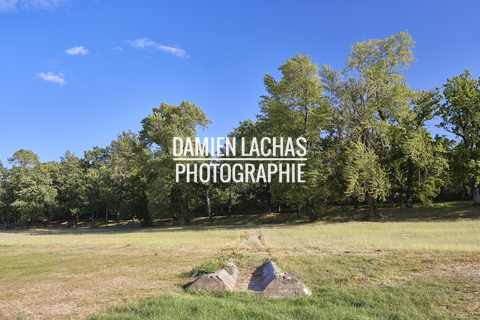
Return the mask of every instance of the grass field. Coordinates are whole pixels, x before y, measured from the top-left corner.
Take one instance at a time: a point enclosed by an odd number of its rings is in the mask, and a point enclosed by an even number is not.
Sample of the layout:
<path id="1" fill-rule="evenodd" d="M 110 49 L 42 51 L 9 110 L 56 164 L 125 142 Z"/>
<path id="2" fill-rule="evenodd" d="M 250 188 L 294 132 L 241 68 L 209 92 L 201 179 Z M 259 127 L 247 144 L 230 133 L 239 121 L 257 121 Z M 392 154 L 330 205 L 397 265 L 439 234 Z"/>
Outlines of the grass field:
<path id="1" fill-rule="evenodd" d="M 480 222 L 479 218 L 466 220 L 365 223 L 360 222 L 246 226 L 225 225 L 210 227 L 200 226 L 148 228 L 125 228 L 113 226 L 107 228 L 49 229 L 14 230 L 0 232 L 0 319 L 300 319 L 480 319 Z M 264 298 L 241 292 L 210 294 L 186 291 L 181 287 L 194 279 L 188 276 L 190 269 L 214 258 L 226 258 L 235 257 L 241 270 L 250 270 L 267 259 L 275 259 L 284 271 L 298 276 L 314 293 L 311 297 L 283 299 Z M 264 245 L 256 240 L 262 234 Z"/>

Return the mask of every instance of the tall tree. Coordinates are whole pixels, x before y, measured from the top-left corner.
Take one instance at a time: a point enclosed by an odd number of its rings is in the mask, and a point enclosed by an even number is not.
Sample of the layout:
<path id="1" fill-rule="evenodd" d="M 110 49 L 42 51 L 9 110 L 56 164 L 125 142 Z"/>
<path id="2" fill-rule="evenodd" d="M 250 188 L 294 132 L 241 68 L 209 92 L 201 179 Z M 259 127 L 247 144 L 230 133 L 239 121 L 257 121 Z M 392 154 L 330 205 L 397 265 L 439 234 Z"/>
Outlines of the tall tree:
<path id="1" fill-rule="evenodd" d="M 351 54 L 347 59 L 347 67 L 341 72 L 337 72 L 324 65 L 321 74 L 328 92 L 329 99 L 335 109 L 334 129 L 341 140 L 340 145 L 344 147 L 348 156 L 345 160 L 345 178 L 347 182 L 347 194 L 354 195 L 360 200 L 367 200 L 369 209 L 366 219 L 381 218 L 375 206 L 376 199 L 384 199 L 389 190 L 389 184 L 385 162 L 387 152 L 392 145 L 392 129 L 409 109 L 409 103 L 410 91 L 407 86 L 403 73 L 407 70 L 410 63 L 414 61 L 413 50 L 414 43 L 410 35 L 404 31 L 384 39 L 374 39 L 357 43 L 352 46 Z M 367 167 L 365 161 L 375 161 Z"/>
<path id="2" fill-rule="evenodd" d="M 285 184 L 274 182 L 268 185 L 268 192 L 273 200 L 278 204 L 284 203 L 308 214 L 312 220 L 317 219 L 329 194 L 325 183 L 328 176 L 322 155 L 324 145 L 322 136 L 328 131 L 331 117 L 331 109 L 326 98 L 323 93 L 324 89 L 320 78 L 318 65 L 311 62 L 311 58 L 302 54 L 297 54 L 285 62 L 279 69 L 282 73 L 282 78 L 278 81 L 268 74 L 264 75 L 264 84 L 268 95 L 263 95 L 260 104 L 261 114 L 257 117 L 265 129 L 264 134 L 277 137 L 289 137 L 295 139 L 301 137 L 305 138 L 307 142 L 307 163 L 305 169 L 306 183 Z"/>
<path id="3" fill-rule="evenodd" d="M 109 164 L 110 156 L 108 148 L 93 147 L 93 149 L 85 152 L 84 154 L 84 158 L 87 164 L 87 169 L 86 176 L 87 186 L 86 190 L 89 201 L 88 202 L 89 209 L 92 213 L 92 223 L 94 211 L 98 215 L 103 211 L 105 214 L 105 222 L 107 225 L 110 217 L 109 214 L 114 202 L 115 191 Z"/>
<path id="4" fill-rule="evenodd" d="M 153 108 L 153 113 L 142 120 L 142 128 L 140 135 L 147 145 L 157 147 L 154 153 L 154 158 L 151 164 L 150 176 L 147 195 L 151 217 L 168 217 L 178 221 L 182 220 L 188 223 L 192 217 L 193 212 L 203 203 L 204 195 L 203 186 L 182 181 L 175 183 L 175 164 L 173 160 L 173 138 L 194 138 L 197 134 L 197 128 L 206 129 L 211 122 L 200 108 L 194 104 L 183 100 L 179 106 L 162 103 L 159 108 Z"/>
<path id="5" fill-rule="evenodd" d="M 143 225 L 148 225 L 151 221 L 148 211 L 148 202 L 146 197 L 148 177 L 148 169 L 150 158 L 150 152 L 141 142 L 137 134 L 129 131 L 125 131 L 118 135 L 117 139 L 112 141 L 108 147 L 109 151 L 109 160 L 108 165 L 110 168 L 111 177 L 114 184 L 116 196 L 117 219 L 137 217 Z"/>
<path id="6" fill-rule="evenodd" d="M 457 155 L 454 167 L 458 168 L 457 175 L 472 193 L 474 205 L 480 205 L 480 97 L 480 79 L 474 79 L 469 70 L 465 70 L 465 72 L 460 75 L 447 80 L 447 83 L 443 85 L 443 94 L 445 101 L 439 108 L 439 113 L 442 118 L 440 126 L 449 132 L 454 134 L 459 140 L 455 146 L 454 155 Z"/>
<path id="7" fill-rule="evenodd" d="M 8 202 L 6 195 L 7 195 L 7 171 L 2 162 L 0 160 L 0 214 L 3 222 L 6 228 L 9 228 L 10 217 L 7 204 Z"/>
<path id="8" fill-rule="evenodd" d="M 58 172 L 56 177 L 59 205 L 62 215 L 67 218 L 71 227 L 75 226 L 76 222 L 78 219 L 79 215 L 85 212 L 87 199 L 87 193 L 86 168 L 83 162 L 74 154 L 67 150 L 64 155 L 60 158 L 60 162 L 58 165 Z"/>
<path id="9" fill-rule="evenodd" d="M 432 200 L 438 193 L 443 182 L 440 176 L 444 173 L 448 166 L 445 146 L 441 140 L 434 140 L 426 127 L 425 122 L 434 118 L 437 104 L 442 99 L 437 91 L 412 91 L 411 103 L 412 107 L 398 119 L 398 123 L 392 132 L 393 142 L 389 157 L 389 167 L 392 183 L 397 186 L 396 191 L 400 192 L 400 198 L 405 194 L 407 207 L 412 207 L 414 196 L 420 200 L 425 204 L 430 204 Z"/>
<path id="10" fill-rule="evenodd" d="M 266 212 L 269 212 L 271 208 L 272 196 L 271 187 L 269 183 L 261 181 L 259 182 L 247 182 L 237 183 L 232 181 L 225 191 L 228 193 L 228 207 L 231 208 L 235 204 L 239 204 L 244 209 L 252 209 L 256 210 L 260 207 L 264 207 Z M 257 141 L 266 135 L 268 125 L 261 121 L 256 122 L 250 119 L 244 121 L 240 121 L 238 126 L 233 129 L 233 131 L 228 134 L 229 138 L 235 138 L 237 142 L 235 151 L 236 157 L 242 157 L 242 150 L 240 142 L 242 138 L 246 145 L 251 145 L 253 139 L 257 139 Z M 259 160 L 252 163 L 257 169 L 260 164 Z M 229 161 L 232 166 L 239 161 Z"/>
<path id="11" fill-rule="evenodd" d="M 54 186 L 53 182 L 52 173 L 48 163 L 42 164 L 39 160 L 39 156 L 29 150 L 18 150 L 9 160 L 12 167 L 7 178 L 11 181 L 13 200 L 11 204 L 12 209 L 16 212 L 19 221 L 27 224 L 27 227 L 37 218 L 48 216 L 52 209 L 56 204 L 57 191 Z"/>

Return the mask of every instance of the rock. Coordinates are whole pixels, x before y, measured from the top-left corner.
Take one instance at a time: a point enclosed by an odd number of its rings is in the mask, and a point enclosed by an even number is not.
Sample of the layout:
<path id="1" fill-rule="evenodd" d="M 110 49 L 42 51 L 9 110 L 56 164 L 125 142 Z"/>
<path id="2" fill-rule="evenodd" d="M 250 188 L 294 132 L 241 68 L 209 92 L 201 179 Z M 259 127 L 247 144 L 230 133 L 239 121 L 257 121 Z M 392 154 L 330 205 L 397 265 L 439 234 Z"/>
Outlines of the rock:
<path id="1" fill-rule="evenodd" d="M 190 288 L 198 290 L 213 292 L 218 291 L 224 291 L 233 290 L 236 284 L 237 279 L 238 275 L 238 270 L 234 263 L 229 262 L 227 268 L 223 268 L 218 270 L 211 274 L 202 275 L 193 282 L 190 286 Z"/>
<path id="2" fill-rule="evenodd" d="M 259 293 L 266 296 L 275 297 L 286 297 L 306 295 L 311 296 L 311 291 L 293 275 L 283 272 L 275 262 L 270 261 L 258 268 L 261 279 L 260 283 L 261 287 Z"/>

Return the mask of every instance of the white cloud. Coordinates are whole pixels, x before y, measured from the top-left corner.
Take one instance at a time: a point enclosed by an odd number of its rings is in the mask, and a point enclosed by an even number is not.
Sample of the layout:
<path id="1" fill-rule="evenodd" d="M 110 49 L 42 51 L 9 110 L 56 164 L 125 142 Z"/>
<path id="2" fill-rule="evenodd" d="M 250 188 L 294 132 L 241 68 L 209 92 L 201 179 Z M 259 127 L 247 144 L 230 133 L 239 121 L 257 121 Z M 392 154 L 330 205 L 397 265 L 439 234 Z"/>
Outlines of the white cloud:
<path id="1" fill-rule="evenodd" d="M 132 47 L 142 49 L 152 48 L 153 49 L 158 50 L 169 53 L 181 58 L 184 58 L 188 56 L 186 51 L 185 50 L 174 47 L 167 46 L 161 45 L 153 41 L 152 41 L 147 38 L 143 38 L 141 39 L 136 39 L 132 41 L 127 40 L 126 42 L 132 46 Z"/>
<path id="2" fill-rule="evenodd" d="M 38 73 L 37 75 L 42 79 L 46 81 L 58 84 L 62 86 L 66 84 L 68 84 L 67 83 L 64 78 L 64 74 L 62 73 L 60 73 L 56 74 L 52 72 L 49 72 L 45 73 Z"/>
<path id="3" fill-rule="evenodd" d="M 90 51 L 82 46 L 76 46 L 74 47 L 69 48 L 71 49 L 66 50 L 66 53 L 70 55 L 84 55 L 88 54 L 88 51 Z"/>
<path id="4" fill-rule="evenodd" d="M 72 0 L 0 0 L 0 11 L 14 11 L 19 9 L 36 10 L 41 10 L 45 9 L 47 10 L 56 8 L 62 4 Z"/>
<path id="5" fill-rule="evenodd" d="M 148 47 L 152 47 L 156 45 L 156 43 L 146 38 L 141 38 L 143 39 L 136 39 L 132 41 L 127 40 L 126 42 L 130 44 L 132 47 L 137 48 L 141 48 L 143 49 Z"/>

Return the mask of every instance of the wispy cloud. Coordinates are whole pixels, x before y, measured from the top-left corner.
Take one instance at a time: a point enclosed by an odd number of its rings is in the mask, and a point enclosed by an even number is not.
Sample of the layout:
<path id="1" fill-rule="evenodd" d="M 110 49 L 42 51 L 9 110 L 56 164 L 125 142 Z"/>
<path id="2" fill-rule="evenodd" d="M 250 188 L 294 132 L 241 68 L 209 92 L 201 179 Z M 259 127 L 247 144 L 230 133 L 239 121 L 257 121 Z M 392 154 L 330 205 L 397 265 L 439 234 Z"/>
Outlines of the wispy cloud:
<path id="1" fill-rule="evenodd" d="M 178 57 L 183 58 L 188 57 L 187 52 L 184 50 L 179 48 L 162 45 L 150 40 L 147 38 L 140 38 L 142 39 L 137 39 L 130 41 L 131 40 L 124 41 L 127 43 L 131 45 L 132 47 L 141 49 L 145 49 L 150 48 L 172 54 Z"/>
<path id="2" fill-rule="evenodd" d="M 56 74 L 52 72 L 48 72 L 46 73 L 38 73 L 37 76 L 46 81 L 58 84 L 62 86 L 68 83 L 66 81 L 64 78 L 64 74 L 62 73 L 60 73 Z"/>
<path id="3" fill-rule="evenodd" d="M 71 1 L 72 0 L 0 0 L 0 11 L 6 12 L 11 11 L 15 11 L 20 9 L 33 10 L 47 10 L 54 9 L 64 3 Z"/>
<path id="4" fill-rule="evenodd" d="M 70 55 L 84 55 L 88 54 L 88 51 L 90 51 L 82 46 L 74 46 L 76 47 L 72 47 L 66 50 L 66 53 Z"/>
<path id="5" fill-rule="evenodd" d="M 12 11 L 16 10 L 16 8 L 17 0 L 0 0 L 0 11 Z"/>

